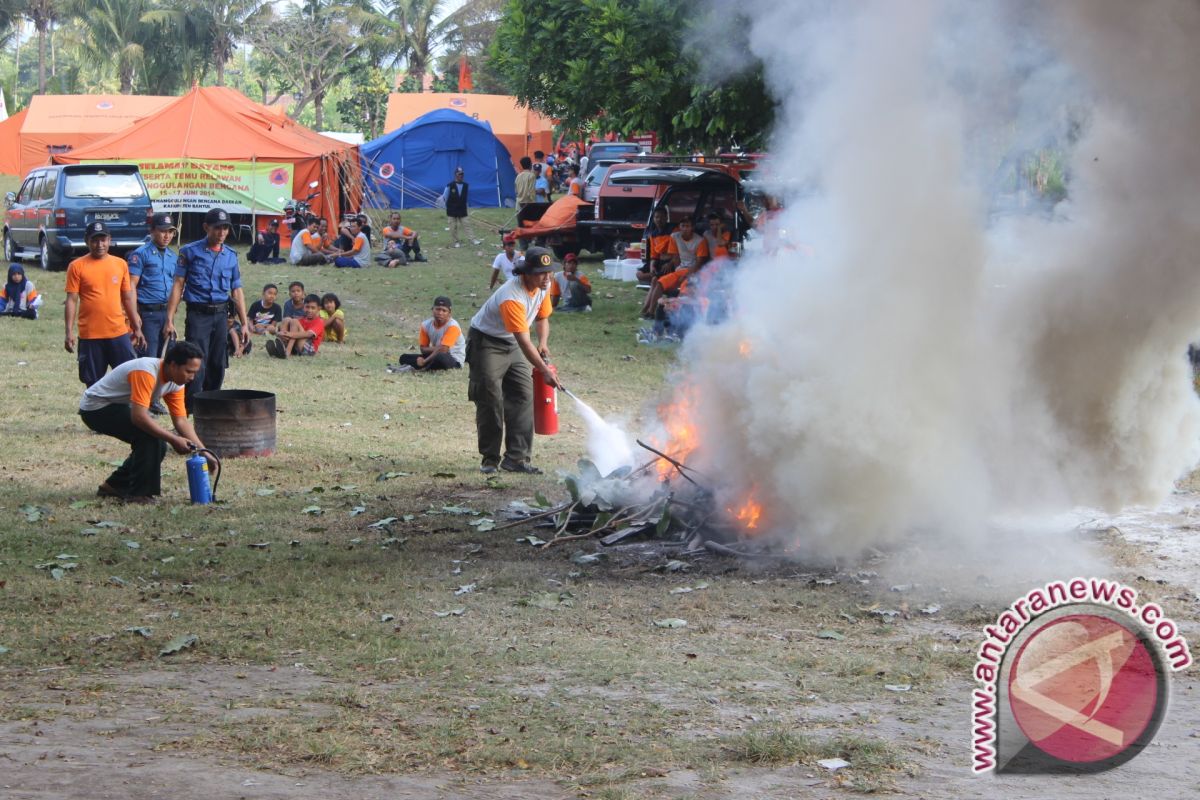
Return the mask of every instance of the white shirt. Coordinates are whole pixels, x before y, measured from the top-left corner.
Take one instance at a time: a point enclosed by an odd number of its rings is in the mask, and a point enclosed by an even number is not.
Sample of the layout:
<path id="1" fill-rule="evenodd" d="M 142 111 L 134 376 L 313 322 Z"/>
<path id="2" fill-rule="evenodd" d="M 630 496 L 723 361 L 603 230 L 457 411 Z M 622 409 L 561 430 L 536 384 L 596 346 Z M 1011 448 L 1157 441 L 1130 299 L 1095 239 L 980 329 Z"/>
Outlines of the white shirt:
<path id="1" fill-rule="evenodd" d="M 183 389 L 183 386 L 172 382 L 158 380 L 163 359 L 151 356 L 130 360 L 114 368 L 96 383 L 86 389 L 83 394 L 80 403 L 80 411 L 95 411 L 112 404 L 131 404 L 132 389 L 129 380 L 130 373 L 137 371 L 149 373 L 155 378 L 155 387 L 152 394 L 151 404 L 158 401 L 164 396 Z"/>
<path id="2" fill-rule="evenodd" d="M 525 318 L 526 330 L 530 330 L 547 296 L 547 291 L 538 289 L 531 295 L 525 288 L 520 276 L 515 276 L 493 293 L 471 320 L 471 327 L 487 335 L 515 343 L 515 338 L 505 325 L 500 305 L 509 302 L 519 305 Z"/>
<path id="3" fill-rule="evenodd" d="M 506 281 L 513 278 L 514 260 L 508 258 L 506 253 L 502 251 L 495 258 L 492 266 L 493 270 L 502 272 L 503 276 Z M 514 250 L 514 256 L 516 255 Z"/>
<path id="4" fill-rule="evenodd" d="M 307 232 L 307 227 L 297 232 L 292 240 L 289 256 L 289 262 L 292 264 L 298 264 L 302 257 L 307 254 L 307 248 L 302 244 L 302 235 Z"/>

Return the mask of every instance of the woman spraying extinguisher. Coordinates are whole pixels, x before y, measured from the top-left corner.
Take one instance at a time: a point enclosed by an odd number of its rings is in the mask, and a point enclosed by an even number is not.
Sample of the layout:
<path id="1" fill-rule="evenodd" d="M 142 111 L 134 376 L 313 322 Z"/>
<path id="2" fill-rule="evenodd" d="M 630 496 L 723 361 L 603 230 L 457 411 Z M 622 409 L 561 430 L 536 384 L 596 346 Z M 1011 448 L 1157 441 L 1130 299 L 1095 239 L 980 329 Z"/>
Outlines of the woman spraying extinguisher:
<path id="1" fill-rule="evenodd" d="M 530 463 L 534 426 L 534 405 L 532 371 L 536 369 L 547 388 L 559 388 L 558 378 L 548 363 L 549 318 L 552 312 L 549 290 L 552 274 L 559 266 L 548 249 L 531 246 L 514 268 L 514 276 L 495 292 L 472 318 L 467 341 L 466 362 L 470 368 L 468 398 L 475 403 L 478 447 L 482 459 L 481 471 L 487 475 L 498 470 L 539 475 L 542 471 Z M 538 337 L 535 345 L 530 330 Z"/>

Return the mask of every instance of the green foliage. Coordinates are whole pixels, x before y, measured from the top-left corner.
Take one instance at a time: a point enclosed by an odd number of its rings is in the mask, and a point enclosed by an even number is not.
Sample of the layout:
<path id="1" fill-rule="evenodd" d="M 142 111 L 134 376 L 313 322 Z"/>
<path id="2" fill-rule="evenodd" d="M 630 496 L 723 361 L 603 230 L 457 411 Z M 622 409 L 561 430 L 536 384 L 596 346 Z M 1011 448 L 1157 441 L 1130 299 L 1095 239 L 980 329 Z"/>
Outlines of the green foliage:
<path id="1" fill-rule="evenodd" d="M 373 139 L 382 134 L 386 115 L 388 94 L 391 89 L 391 76 L 378 67 L 367 66 L 353 71 L 354 78 L 348 82 L 346 94 L 336 102 L 336 109 L 343 126 L 351 128 L 363 134 L 368 140 Z"/>
<path id="2" fill-rule="evenodd" d="M 773 118 L 773 103 L 764 87 L 761 64 L 749 64 L 744 71 L 705 79 L 700 49 L 713 24 L 686 4 L 664 0 L 511 0 L 490 50 L 491 61 L 522 101 L 575 129 L 594 127 L 600 132 L 614 131 L 626 135 L 641 131 L 656 131 L 664 145 L 685 148 L 760 147 Z M 736 18 L 721 20 L 722 44 L 734 52 L 747 52 L 737 40 L 748 26 Z"/>

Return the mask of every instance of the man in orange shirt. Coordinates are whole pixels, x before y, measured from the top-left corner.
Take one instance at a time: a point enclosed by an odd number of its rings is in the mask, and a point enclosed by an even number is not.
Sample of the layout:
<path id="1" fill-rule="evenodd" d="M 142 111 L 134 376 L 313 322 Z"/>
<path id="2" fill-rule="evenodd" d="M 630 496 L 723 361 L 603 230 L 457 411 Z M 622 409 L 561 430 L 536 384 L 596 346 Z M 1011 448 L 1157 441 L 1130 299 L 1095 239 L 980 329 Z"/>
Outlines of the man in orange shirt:
<path id="1" fill-rule="evenodd" d="M 169 348 L 164 359 L 152 356 L 128 360 L 84 391 L 79 408 L 80 417 L 90 430 L 119 439 L 131 445 L 131 454 L 98 488 L 98 495 L 139 503 L 148 503 L 161 493 L 161 466 L 168 444 L 179 454 L 187 455 L 195 448 L 205 447 L 187 418 L 183 388 L 195 378 L 202 365 L 202 351 L 190 342 L 179 342 Z M 169 411 L 175 433 L 162 428 L 150 417 L 149 406 L 161 400 Z"/>
<path id="2" fill-rule="evenodd" d="M 557 311 L 567 312 L 592 311 L 591 298 L 592 288 L 589 280 L 578 273 L 578 259 L 574 253 L 567 253 L 564 259 L 562 271 L 553 275 L 550 291 L 552 305 Z"/>
<path id="3" fill-rule="evenodd" d="M 531 366 L 539 371 L 547 385 L 558 387 L 558 381 L 546 362 L 548 358 L 549 318 L 552 312 L 548 291 L 555 265 L 551 251 L 541 247 L 530 247 L 515 271 L 519 279 L 510 280 L 489 297 L 472 319 L 467 343 L 466 362 L 470 367 L 468 397 L 476 406 L 478 448 L 482 458 L 481 471 L 488 475 L 499 469 L 516 473 L 538 474 L 542 471 L 530 464 L 534 422 Z M 536 346 L 531 336 L 531 327 L 537 334 Z M 506 452 L 501 460 L 501 444 Z"/>
<path id="4" fill-rule="evenodd" d="M 72 261 L 68 267 L 66 279 L 65 325 L 66 331 L 64 346 L 68 353 L 78 352 L 78 372 L 80 380 L 89 387 L 101 379 L 107 369 L 136 358 L 134 347 L 146 346 L 141 331 L 141 322 L 127 264 L 123 259 L 108 254 L 111 240 L 106 223 L 98 221 L 89 224 L 84 232 L 89 253 Z M 78 321 L 78 343 L 74 333 Z"/>
<path id="5" fill-rule="evenodd" d="M 668 249 L 673 271 L 658 278 L 652 287 L 642 310 L 642 316 L 646 318 L 654 318 L 661 297 L 676 294 L 682 289 L 688 278 L 702 268 L 711 256 L 705 238 L 695 232 L 693 220 L 690 216 L 685 216 L 678 221 L 678 230 L 671 234 Z"/>
<path id="6" fill-rule="evenodd" d="M 422 254 L 417 233 L 412 229 L 404 226 L 401 221 L 401 213 L 393 212 L 390 216 L 389 222 L 382 232 L 385 244 L 385 251 L 377 258 L 388 267 L 407 265 L 411 257 L 414 262 L 427 262 L 426 257 Z"/>

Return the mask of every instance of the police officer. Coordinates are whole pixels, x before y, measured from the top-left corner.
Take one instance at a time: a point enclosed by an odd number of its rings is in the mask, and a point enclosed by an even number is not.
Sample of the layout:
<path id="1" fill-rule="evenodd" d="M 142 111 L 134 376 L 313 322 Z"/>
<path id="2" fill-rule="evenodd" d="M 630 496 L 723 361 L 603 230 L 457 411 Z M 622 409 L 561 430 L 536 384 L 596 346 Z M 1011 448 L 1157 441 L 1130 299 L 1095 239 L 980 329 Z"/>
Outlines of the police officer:
<path id="1" fill-rule="evenodd" d="M 221 389 L 227 364 L 227 322 L 229 302 L 235 305 L 244 345 L 249 342 L 249 327 L 237 254 L 224 243 L 231 229 L 229 214 L 223 208 L 213 208 L 206 213 L 203 226 L 205 238 L 180 247 L 171 293 L 167 305 L 165 334 L 169 336 L 175 333 L 174 316 L 181 298 L 187 305 L 185 324 L 185 340 L 197 345 L 204 354 L 204 363 L 196 378 L 187 385 L 187 405 L 190 412 L 193 393 Z"/>
<path id="2" fill-rule="evenodd" d="M 131 252 L 127 257 L 131 281 L 136 291 L 138 310 L 142 320 L 142 331 L 147 344 L 138 352 L 139 357 L 160 356 L 162 352 L 167 305 L 173 283 L 177 260 L 176 254 L 169 247 L 177 231 L 171 213 L 157 213 L 152 218 L 150 234 L 151 241 Z"/>

